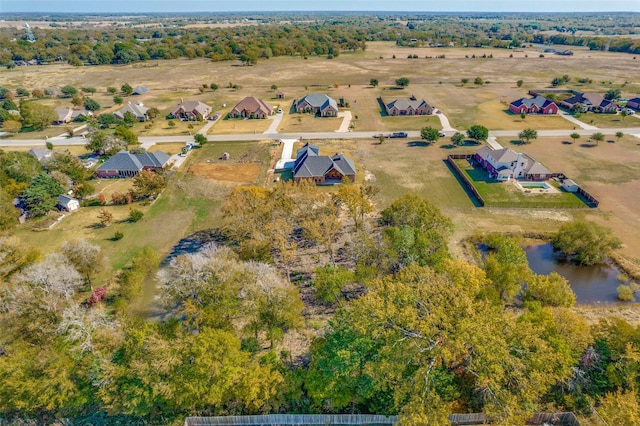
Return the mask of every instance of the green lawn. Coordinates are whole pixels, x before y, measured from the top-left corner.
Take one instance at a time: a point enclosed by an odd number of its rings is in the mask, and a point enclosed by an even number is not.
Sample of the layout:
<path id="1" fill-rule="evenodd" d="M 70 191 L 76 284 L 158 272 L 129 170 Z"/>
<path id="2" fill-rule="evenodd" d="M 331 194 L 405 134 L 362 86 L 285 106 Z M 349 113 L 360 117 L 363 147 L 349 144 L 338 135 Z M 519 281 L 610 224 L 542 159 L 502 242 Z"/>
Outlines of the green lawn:
<path id="1" fill-rule="evenodd" d="M 582 113 L 579 117 L 575 117 L 582 122 L 588 124 L 601 128 L 619 128 L 623 129 L 626 127 L 636 127 L 640 126 L 640 122 L 637 118 L 628 116 L 623 118 L 621 115 L 617 114 L 587 113 Z"/>
<path id="2" fill-rule="evenodd" d="M 560 193 L 534 193 L 536 192 L 525 193 L 520 190 L 511 182 L 500 182 L 490 178 L 485 170 L 479 167 L 475 167 L 465 160 L 456 160 L 456 163 L 471 181 L 478 192 L 484 200 L 487 207 L 523 207 L 534 208 L 538 207 L 543 208 L 583 208 L 587 206 L 581 198 L 573 193 L 566 192 L 561 190 Z M 548 183 L 558 188 L 560 187 L 556 182 L 548 181 Z"/>

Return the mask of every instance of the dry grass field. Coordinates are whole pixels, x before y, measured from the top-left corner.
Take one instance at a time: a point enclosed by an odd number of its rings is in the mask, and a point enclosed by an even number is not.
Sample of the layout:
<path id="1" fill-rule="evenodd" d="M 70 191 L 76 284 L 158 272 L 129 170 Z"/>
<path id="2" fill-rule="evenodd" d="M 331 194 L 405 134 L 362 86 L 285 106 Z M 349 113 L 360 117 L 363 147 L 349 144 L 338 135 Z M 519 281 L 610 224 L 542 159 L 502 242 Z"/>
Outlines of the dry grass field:
<path id="1" fill-rule="evenodd" d="M 260 165 L 255 163 L 237 164 L 223 164 L 201 163 L 193 163 L 189 168 L 187 173 L 197 177 L 202 177 L 217 181 L 228 182 L 233 184 L 240 183 L 255 183 L 260 171 Z"/>

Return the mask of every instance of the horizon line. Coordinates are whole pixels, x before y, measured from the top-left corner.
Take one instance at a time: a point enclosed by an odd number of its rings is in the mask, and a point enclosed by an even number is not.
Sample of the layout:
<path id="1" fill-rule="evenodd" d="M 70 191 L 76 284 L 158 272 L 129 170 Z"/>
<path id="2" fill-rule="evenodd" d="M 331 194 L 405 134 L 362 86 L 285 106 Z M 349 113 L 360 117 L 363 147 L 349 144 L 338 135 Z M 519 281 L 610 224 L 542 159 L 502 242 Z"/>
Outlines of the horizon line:
<path id="1" fill-rule="evenodd" d="M 578 14 L 599 13 L 603 14 L 616 13 L 623 13 L 640 14 L 640 11 L 626 10 L 603 11 L 599 10 L 579 11 L 502 11 L 480 10 L 439 11 L 439 10 L 422 11 L 418 10 L 332 10 L 328 9 L 324 10 L 248 10 L 226 11 L 217 10 L 171 11 L 137 11 L 123 12 L 115 11 L 91 12 L 69 11 L 64 12 L 60 11 L 35 11 L 19 10 L 3 12 L 3 15 L 18 14 L 36 14 L 59 15 L 71 14 L 78 15 L 102 15 L 106 14 L 119 15 L 144 14 L 183 14 L 206 13 L 226 14 L 241 13 L 247 14 L 254 13 L 312 13 L 316 12 L 329 13 L 386 13 L 390 14 L 413 13 L 430 13 L 445 14 L 478 13 L 513 14 Z"/>

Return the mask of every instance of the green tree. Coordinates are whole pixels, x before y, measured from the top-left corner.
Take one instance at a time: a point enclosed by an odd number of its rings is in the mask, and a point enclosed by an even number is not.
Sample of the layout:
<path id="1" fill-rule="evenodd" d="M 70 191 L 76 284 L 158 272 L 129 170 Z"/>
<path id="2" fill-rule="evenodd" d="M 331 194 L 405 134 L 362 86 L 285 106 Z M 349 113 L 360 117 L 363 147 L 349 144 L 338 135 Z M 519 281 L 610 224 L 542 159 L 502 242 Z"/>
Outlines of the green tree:
<path id="1" fill-rule="evenodd" d="M 211 83 L 210 86 L 211 90 L 215 92 L 217 89 L 218 91 L 219 86 L 215 83 Z"/>
<path id="2" fill-rule="evenodd" d="M 479 86 L 484 84 L 484 80 L 480 77 L 476 77 L 474 80 L 474 84 Z"/>
<path id="3" fill-rule="evenodd" d="M 121 91 L 125 96 L 129 96 L 133 93 L 133 89 L 132 86 L 127 83 L 126 83 L 121 86 Z"/>
<path id="4" fill-rule="evenodd" d="M 42 130 L 49 126 L 54 121 L 58 120 L 58 115 L 54 108 L 31 101 L 27 102 L 21 102 L 20 109 L 20 115 L 24 118 L 24 126 L 31 127 L 35 130 Z"/>
<path id="5" fill-rule="evenodd" d="M 465 136 L 464 134 L 460 132 L 457 132 L 452 135 L 451 140 L 452 143 L 457 146 L 461 146 L 464 145 L 465 140 Z"/>
<path id="6" fill-rule="evenodd" d="M 572 307 L 575 303 L 576 297 L 567 280 L 559 274 L 554 272 L 548 275 L 542 275 L 532 274 L 526 284 L 526 289 L 523 296 L 523 300 L 535 300 L 539 301 L 546 306 L 555 306 Z"/>
<path id="7" fill-rule="evenodd" d="M 518 88 L 522 87 L 522 86 L 524 82 L 523 80 L 518 80 L 517 83 L 516 82 Z"/>
<path id="8" fill-rule="evenodd" d="M 80 107 L 83 103 L 82 95 L 81 97 L 79 93 L 78 95 L 77 93 L 72 96 L 72 100 L 71 102 L 74 107 Z"/>
<path id="9" fill-rule="evenodd" d="M 597 145 L 600 142 L 604 141 L 605 137 L 603 133 L 599 132 L 597 132 L 591 135 L 591 140 L 595 141 Z"/>
<path id="10" fill-rule="evenodd" d="M 531 140 L 537 139 L 537 132 L 535 129 L 527 128 L 520 132 L 518 136 L 520 140 L 524 141 L 527 144 L 529 144 Z"/>
<path id="11" fill-rule="evenodd" d="M 615 136 L 618 142 L 619 142 L 619 141 L 623 136 L 624 138 L 624 133 L 621 131 L 617 131 L 615 134 Z"/>
<path id="12" fill-rule="evenodd" d="M 208 141 L 207 137 L 205 135 L 198 133 L 197 132 L 194 136 L 194 142 L 200 145 L 201 146 L 205 145 Z"/>
<path id="13" fill-rule="evenodd" d="M 425 140 L 429 143 L 433 143 L 435 142 L 439 139 L 440 135 L 438 130 L 429 126 L 421 129 L 421 138 Z"/>
<path id="14" fill-rule="evenodd" d="M 489 133 L 488 129 L 481 125 L 472 125 L 467 132 L 467 136 L 471 139 L 475 140 L 478 143 L 482 141 L 486 141 L 488 139 Z"/>
<path id="15" fill-rule="evenodd" d="M 552 241 L 555 248 L 561 251 L 564 256 L 571 260 L 584 265 L 590 265 L 603 262 L 613 251 L 621 247 L 621 243 L 619 239 L 613 235 L 611 230 L 603 227 L 591 222 L 579 221 L 574 221 L 561 226 L 560 230 L 554 236 Z"/>
<path id="16" fill-rule="evenodd" d="M 5 132 L 10 133 L 18 133 L 21 129 L 23 124 L 19 121 L 13 120 L 7 120 L 2 123 L 2 128 Z"/>
<path id="17" fill-rule="evenodd" d="M 65 97 L 70 97 L 78 93 L 77 89 L 73 86 L 69 85 L 64 85 L 66 86 L 61 87 L 60 91 L 64 96 Z"/>
<path id="18" fill-rule="evenodd" d="M 122 96 L 118 95 L 115 95 L 113 98 L 113 102 L 118 105 L 119 105 L 123 104 L 123 100 Z"/>
<path id="19" fill-rule="evenodd" d="M 111 94 L 113 95 L 117 93 L 117 88 L 115 87 L 109 86 L 111 87 L 107 87 L 107 93 Z"/>
<path id="20" fill-rule="evenodd" d="M 346 285 L 354 281 L 354 273 L 341 266 L 336 266 L 328 265 L 321 268 L 316 268 L 314 271 L 315 277 L 313 281 L 313 285 L 315 289 L 315 297 L 320 300 L 327 303 L 334 303 L 343 299 L 341 291 L 344 287 Z"/>
<path id="21" fill-rule="evenodd" d="M 611 101 L 615 101 L 619 99 L 620 99 L 621 93 L 620 89 L 610 89 L 605 93 L 604 98 Z"/>
<path id="22" fill-rule="evenodd" d="M 574 143 L 580 138 L 580 134 L 575 132 L 570 134 L 570 138 L 572 139 Z"/>
<path id="23" fill-rule="evenodd" d="M 165 178 L 156 172 L 145 170 L 141 170 L 136 176 L 133 181 L 133 193 L 136 198 L 145 198 L 157 196 L 166 185 Z"/>
<path id="24" fill-rule="evenodd" d="M 336 202 L 345 207 L 354 223 L 354 227 L 356 231 L 362 226 L 366 215 L 373 211 L 373 206 L 366 191 L 366 187 L 360 185 L 343 183 L 336 194 L 334 195 Z"/>
<path id="25" fill-rule="evenodd" d="M 84 108 L 91 112 L 98 111 L 100 108 L 100 104 L 96 101 L 90 98 L 86 97 L 84 99 Z"/>
<path id="26" fill-rule="evenodd" d="M 129 128 L 125 125 L 119 125 L 114 129 L 114 134 L 122 139 L 129 145 L 137 144 L 139 143 L 138 136 Z"/>
<path id="27" fill-rule="evenodd" d="M 377 87 L 379 85 L 379 81 L 377 79 L 373 78 L 371 79 L 370 80 L 370 85 L 373 87 Z"/>
<path id="28" fill-rule="evenodd" d="M 397 86 L 401 88 L 405 88 L 409 86 L 410 82 L 409 78 L 405 77 L 401 77 L 395 80 L 396 87 Z"/>
<path id="29" fill-rule="evenodd" d="M 137 222 L 141 220 L 143 218 L 144 214 L 141 210 L 130 208 L 128 220 L 129 219 L 130 222 Z"/>
<path id="30" fill-rule="evenodd" d="M 33 178 L 32 182 L 24 191 L 20 197 L 25 204 L 26 209 L 34 216 L 41 216 L 46 214 L 50 211 L 54 209 L 57 204 L 57 197 L 65 191 L 53 178 L 51 178 L 47 173 L 41 172 Z"/>
<path id="31" fill-rule="evenodd" d="M 465 85 L 469 82 L 469 79 L 467 78 L 462 78 L 461 80 L 461 84 L 464 86 Z"/>

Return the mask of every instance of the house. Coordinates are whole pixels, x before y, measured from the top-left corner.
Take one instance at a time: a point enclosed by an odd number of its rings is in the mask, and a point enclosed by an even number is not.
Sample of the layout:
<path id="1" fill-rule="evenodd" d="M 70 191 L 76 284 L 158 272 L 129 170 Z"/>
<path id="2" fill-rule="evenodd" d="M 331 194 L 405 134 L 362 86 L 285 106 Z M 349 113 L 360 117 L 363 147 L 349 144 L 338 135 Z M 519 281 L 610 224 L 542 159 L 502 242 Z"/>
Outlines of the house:
<path id="1" fill-rule="evenodd" d="M 28 152 L 40 162 L 46 161 L 48 159 L 53 155 L 53 151 L 48 149 L 40 148 L 33 148 L 28 151 Z"/>
<path id="2" fill-rule="evenodd" d="M 148 118 L 147 112 L 149 108 L 145 107 L 142 102 L 133 102 L 129 101 L 128 103 L 117 111 L 112 114 L 117 118 L 123 120 L 126 113 L 129 112 L 139 121 L 146 121 Z"/>
<path id="3" fill-rule="evenodd" d="M 172 110 L 171 114 L 174 118 L 178 118 L 192 121 L 199 120 L 206 120 L 208 116 L 211 112 L 211 107 L 199 101 L 193 100 L 185 101 L 181 99 L 181 102 Z"/>
<path id="4" fill-rule="evenodd" d="M 552 172 L 531 157 L 526 154 L 516 152 L 509 148 L 495 150 L 488 146 L 484 146 L 477 151 L 474 157 L 475 161 L 489 173 L 490 177 L 499 181 L 506 181 L 512 179 L 520 179 L 530 181 L 544 181 L 552 177 Z"/>
<path id="5" fill-rule="evenodd" d="M 626 105 L 627 108 L 632 108 L 640 111 L 640 97 L 629 99 Z"/>
<path id="6" fill-rule="evenodd" d="M 509 110 L 514 113 L 519 114 L 523 113 L 528 114 L 558 114 L 558 107 L 556 103 L 540 95 L 538 95 L 532 98 L 522 98 L 510 103 Z"/>
<path id="7" fill-rule="evenodd" d="M 312 112 L 321 117 L 335 117 L 338 113 L 338 106 L 337 102 L 326 94 L 309 94 L 295 103 L 297 113 L 308 112 Z"/>
<path id="8" fill-rule="evenodd" d="M 561 187 L 566 191 L 569 192 L 577 192 L 579 188 L 579 186 L 572 180 L 567 178 L 562 181 Z"/>
<path id="9" fill-rule="evenodd" d="M 420 100 L 413 98 L 411 99 L 397 99 L 385 105 L 385 109 L 388 115 L 393 116 L 429 115 L 433 114 L 433 106 L 428 105 L 426 101 L 422 99 Z"/>
<path id="10" fill-rule="evenodd" d="M 617 107 L 611 101 L 607 100 L 600 94 L 592 92 L 588 92 L 584 93 L 579 93 L 572 97 L 561 102 L 561 106 L 573 110 L 579 103 L 583 107 L 585 112 L 612 112 L 617 111 Z"/>
<path id="11" fill-rule="evenodd" d="M 68 123 L 74 121 L 81 116 L 90 116 L 94 114 L 92 112 L 85 109 L 79 110 L 75 110 L 71 108 L 56 108 L 55 110 L 59 117 L 51 124 L 59 125 Z"/>
<path id="12" fill-rule="evenodd" d="M 355 175 L 356 171 L 354 163 L 339 152 L 333 156 L 320 156 L 318 146 L 307 143 L 297 151 L 293 172 L 294 181 L 307 180 L 311 180 L 318 185 L 331 184 L 335 184 L 339 183 L 345 178 L 355 181 Z"/>
<path id="13" fill-rule="evenodd" d="M 132 95 L 141 95 L 146 93 L 150 90 L 143 86 L 138 86 L 140 87 L 137 87 L 133 90 Z"/>
<path id="14" fill-rule="evenodd" d="M 236 118 L 265 118 L 273 113 L 273 107 L 260 99 L 253 97 L 245 97 L 231 110 L 230 115 Z"/>
<path id="15" fill-rule="evenodd" d="M 70 212 L 77 210 L 80 206 L 78 200 L 72 197 L 65 195 L 59 195 L 57 199 L 57 207 L 61 210 L 65 210 Z"/>
<path id="16" fill-rule="evenodd" d="M 142 169 L 156 171 L 161 169 L 166 165 L 170 158 L 168 154 L 160 151 L 152 152 L 146 152 L 142 154 L 132 154 L 126 150 L 121 150 L 97 168 L 96 173 L 99 178 L 126 177 L 135 177 Z"/>

